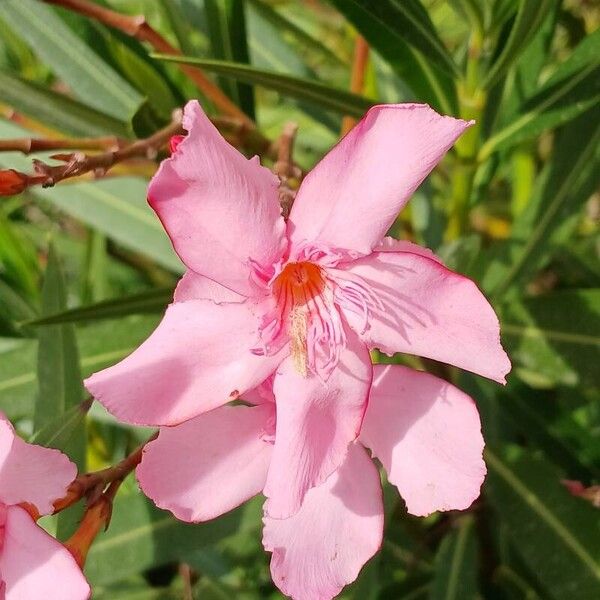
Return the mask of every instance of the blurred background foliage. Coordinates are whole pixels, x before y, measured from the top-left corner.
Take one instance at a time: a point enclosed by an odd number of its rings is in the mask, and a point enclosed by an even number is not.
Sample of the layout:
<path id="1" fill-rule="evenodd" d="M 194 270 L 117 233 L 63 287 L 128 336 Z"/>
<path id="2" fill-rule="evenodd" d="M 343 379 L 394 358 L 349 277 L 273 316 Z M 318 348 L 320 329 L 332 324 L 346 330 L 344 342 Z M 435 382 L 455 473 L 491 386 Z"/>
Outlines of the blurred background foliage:
<path id="1" fill-rule="evenodd" d="M 268 142 L 276 140 L 288 120 L 299 124 L 294 159 L 307 170 L 338 140 L 344 115 L 359 117 L 372 102 L 426 101 L 441 112 L 478 120 L 420 189 L 391 232 L 435 249 L 450 267 L 476 279 L 501 316 L 503 341 L 515 365 L 506 387 L 402 355 L 392 359 L 443 374 L 476 397 L 482 416 L 489 474 L 480 500 L 466 513 L 438 514 L 426 519 L 410 518 L 394 491 L 386 487 L 387 522 L 384 547 L 342 597 L 349 599 L 600 599 L 600 477 L 600 260 L 598 175 L 600 166 L 600 6 L 593 0 L 203 0 L 98 0 L 94 2 L 124 15 L 143 15 L 152 28 L 211 77 L 241 111 L 223 121 L 229 140 L 246 153 L 258 152 L 272 165 Z M 145 199 L 147 182 L 162 155 L 121 162 L 103 178 L 82 177 L 47 189 L 33 187 L 0 202 L 0 405 L 26 438 L 65 449 L 84 471 L 115 463 L 149 434 L 117 423 L 95 404 L 86 416 L 81 377 L 119 360 L 139 344 L 157 323 L 183 268 Z M 151 56 L 157 49 L 95 19 L 36 0 L 1 0 L 0 5 L 0 139 L 115 136 L 123 142 L 148 135 L 169 122 L 173 110 L 196 96 L 213 116 L 220 111 L 173 62 Z M 144 499 L 130 479 L 117 496 L 112 525 L 94 544 L 85 569 L 99 600 L 181 598 L 190 569 L 197 599 L 280 598 L 270 582 L 267 556 L 260 547 L 260 500 L 202 526 L 182 525 Z M 45 522 L 62 540 L 72 531 L 82 509 L 77 507 Z M 2 146 L 0 166 L 31 173 L 31 158 Z M 578 481 L 579 497 L 567 492 L 564 480 Z M 258 124 L 252 130 L 242 112 Z"/>

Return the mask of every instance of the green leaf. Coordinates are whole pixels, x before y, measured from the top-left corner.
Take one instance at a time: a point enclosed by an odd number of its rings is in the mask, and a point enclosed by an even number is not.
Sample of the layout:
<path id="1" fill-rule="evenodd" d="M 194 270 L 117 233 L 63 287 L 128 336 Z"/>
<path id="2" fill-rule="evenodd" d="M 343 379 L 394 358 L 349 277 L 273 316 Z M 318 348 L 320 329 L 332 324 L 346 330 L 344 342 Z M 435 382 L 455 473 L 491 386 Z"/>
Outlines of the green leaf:
<path id="1" fill-rule="evenodd" d="M 36 312 L 32 307 L 13 287 L 8 285 L 4 280 L 0 279 L 0 331 L 3 336 L 17 336 L 27 332 L 20 331 L 17 324 L 24 321 L 31 320 L 36 318 Z"/>
<path id="2" fill-rule="evenodd" d="M 523 368 L 540 374 L 554 384 L 583 385 L 600 386 L 600 371 L 597 367 L 600 363 L 600 289 L 560 291 L 521 301 L 514 300 L 503 307 L 501 331 L 509 353 Z"/>
<path id="3" fill-rule="evenodd" d="M 79 359 L 75 331 L 72 325 L 65 324 L 50 326 L 39 330 L 38 371 L 38 379 L 39 391 L 34 414 L 34 429 L 41 429 L 55 417 L 81 402 L 83 393 L 79 365 Z M 48 260 L 42 290 L 42 298 L 41 315 L 63 311 L 66 307 L 66 287 L 64 275 L 52 243 L 48 253 Z"/>
<path id="4" fill-rule="evenodd" d="M 508 456 L 488 448 L 485 455 L 488 468 L 487 496 L 492 503 L 500 520 L 505 523 L 515 547 L 532 572 L 551 597 L 560 600 L 568 597 L 591 600 L 600 596 L 600 521 L 597 510 L 584 500 L 572 497 L 560 483 L 561 475 L 546 461 L 525 452 L 512 451 Z"/>
<path id="5" fill-rule="evenodd" d="M 74 99 L 46 88 L 0 71 L 0 100 L 24 114 L 67 135 L 84 136 L 99 136 L 111 134 L 121 137 L 129 137 L 130 133 L 127 124 L 123 121 L 89 107 Z"/>
<path id="6" fill-rule="evenodd" d="M 477 581 L 477 542 L 475 537 L 474 520 L 472 516 L 463 516 L 458 521 L 458 527 L 444 538 L 440 545 L 435 558 L 435 569 L 430 596 L 430 600 L 474 600 L 479 597 Z"/>
<path id="7" fill-rule="evenodd" d="M 381 21 L 377 13 L 379 4 L 339 0 L 332 0 L 337 8 L 354 26 L 388 63 L 400 79 L 410 86 L 415 94 L 417 100 L 426 101 L 442 112 L 450 114 L 456 112 L 456 93 L 453 80 L 435 64 L 427 60 L 426 56 L 419 51 L 409 46 L 404 36 L 404 30 L 399 27 L 391 27 L 389 23 Z"/>
<path id="8" fill-rule="evenodd" d="M 288 95 L 294 98 L 310 101 L 320 106 L 345 114 L 357 117 L 362 117 L 365 111 L 372 106 L 373 102 L 366 98 L 355 94 L 334 88 L 312 80 L 299 78 L 258 69 L 242 64 L 188 57 L 175 57 L 168 55 L 154 54 L 154 58 L 165 61 L 196 65 L 207 71 L 225 75 L 252 84 L 260 85 L 274 90 L 284 95 Z"/>
<path id="9" fill-rule="evenodd" d="M 70 408 L 50 421 L 43 427 L 35 432 L 30 442 L 35 444 L 53 448 L 64 448 L 68 446 L 74 436 L 80 432 L 84 424 L 86 416 L 94 400 L 88 399 Z"/>
<path id="10" fill-rule="evenodd" d="M 386 29 L 395 37 L 405 42 L 421 52 L 427 60 L 432 62 L 452 76 L 460 75 L 458 68 L 439 37 L 427 12 L 419 0 L 379 0 L 375 2 L 367 0 L 330 0 L 343 14 L 353 6 L 355 16 L 360 12 L 370 15 L 371 20 L 378 22 L 381 27 Z"/>
<path id="11" fill-rule="evenodd" d="M 136 314 L 163 312 L 167 305 L 173 299 L 173 288 L 160 288 L 133 295 L 103 301 L 96 303 L 62 311 L 22 323 L 26 326 L 43 326 L 62 323 L 76 323 L 104 319 L 116 318 Z"/>
<path id="12" fill-rule="evenodd" d="M 483 84 L 484 88 L 488 89 L 502 77 L 529 43 L 547 14 L 554 7 L 554 0 L 520 0 L 519 9 L 507 40 L 499 55 L 488 72 Z"/>
<path id="13" fill-rule="evenodd" d="M 92 547 L 87 559 L 85 572 L 92 585 L 108 584 L 152 567 L 160 566 L 173 561 L 185 560 L 186 555 L 203 546 L 210 545 L 231 534 L 237 529 L 240 514 L 238 510 L 204 524 L 186 524 L 177 520 L 169 513 L 158 509 L 138 492 L 124 490 L 117 497 L 114 505 L 111 522 L 107 532 L 100 535 Z"/>
<path id="14" fill-rule="evenodd" d="M 204 6 L 212 52 L 212 56 L 216 59 L 229 62 L 245 63 L 249 62 L 244 5 L 243 0 L 204 0 Z M 221 82 L 221 86 L 230 98 L 243 109 L 245 113 L 254 119 L 254 93 L 252 88 L 246 84 L 238 83 L 226 79 Z"/>
<path id="15" fill-rule="evenodd" d="M 555 141 L 553 155 L 538 178 L 534 194 L 524 211 L 513 225 L 512 237 L 503 244 L 497 244 L 491 253 L 481 255 L 480 266 L 487 264 L 482 277 L 484 288 L 498 299 L 510 290 L 516 290 L 515 284 L 529 277 L 547 261 L 559 245 L 566 240 L 573 230 L 579 210 L 595 188 L 597 181 L 596 175 L 600 166 L 600 105 L 579 116 L 572 124 L 563 128 Z"/>
<path id="16" fill-rule="evenodd" d="M 496 151 L 507 148 L 538 135 L 544 131 L 561 125 L 573 119 L 597 104 L 600 100 L 600 29 L 583 40 L 567 59 L 524 105 L 519 114 L 515 117 L 502 129 L 485 142 L 480 151 L 478 159 L 483 161 Z"/>
<path id="17" fill-rule="evenodd" d="M 84 377 L 117 362 L 132 352 L 150 333 L 156 325 L 158 319 L 153 316 L 141 317 L 137 316 L 114 321 L 109 321 L 84 327 L 77 331 L 77 339 L 81 361 L 81 370 Z M 0 351 L 0 408 L 12 420 L 33 415 L 35 400 L 37 395 L 36 368 L 37 342 L 31 340 L 10 340 Z"/>
<path id="18" fill-rule="evenodd" d="M 0 15 L 32 48 L 43 62 L 49 65 L 58 76 L 71 87 L 75 96 L 85 103 L 116 118 L 126 117 L 129 121 L 143 103 L 143 97 L 123 79 L 96 54 L 62 20 L 53 9 L 35 0 L 4 0 L 0 5 Z"/>
<path id="19" fill-rule="evenodd" d="M 154 259 L 160 265 L 179 274 L 184 270 L 182 264 L 174 252 L 168 237 L 158 219 L 146 202 L 146 180 L 133 177 L 120 177 L 96 181 L 92 183 L 75 183 L 46 190 L 34 189 L 31 194 L 39 201 L 48 202 L 62 211 L 101 232 L 127 249 L 141 253 Z"/>

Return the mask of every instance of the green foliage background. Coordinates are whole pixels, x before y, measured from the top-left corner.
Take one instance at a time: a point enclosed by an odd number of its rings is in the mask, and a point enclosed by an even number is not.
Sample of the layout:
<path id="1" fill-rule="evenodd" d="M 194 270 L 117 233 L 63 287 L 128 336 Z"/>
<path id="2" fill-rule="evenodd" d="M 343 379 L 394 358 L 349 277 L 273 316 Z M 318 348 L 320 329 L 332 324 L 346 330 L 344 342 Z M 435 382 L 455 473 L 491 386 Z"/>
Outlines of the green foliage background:
<path id="1" fill-rule="evenodd" d="M 338 138 L 343 114 L 358 116 L 373 102 L 419 101 L 477 122 L 418 192 L 392 232 L 433 248 L 451 267 L 476 279 L 501 316 L 503 340 L 515 366 L 506 389 L 464 373 L 450 372 L 456 383 L 477 398 L 487 441 L 488 476 L 481 499 L 466 513 L 411 518 L 392 489 L 386 489 L 386 531 L 384 547 L 342 597 L 349 599 L 600 599 L 600 513 L 590 500 L 571 496 L 560 482 L 568 478 L 590 486 L 600 482 L 600 263 L 598 174 L 600 170 L 600 6 L 587 0 L 311 0 L 96 0 L 124 14 L 140 14 L 194 62 L 213 75 L 230 98 L 255 119 L 262 134 L 276 140 L 285 121 L 295 120 L 300 126 L 295 158 L 309 169 Z M 65 449 L 84 471 L 117 462 L 149 433 L 117 424 L 95 404 L 85 417 L 81 377 L 117 361 L 138 345 L 156 324 L 183 269 L 159 223 L 145 202 L 145 187 L 157 164 L 143 162 L 116 168 L 108 179 L 70 181 L 51 189 L 34 188 L 0 203 L 0 406 L 26 438 Z M 214 109 L 172 63 L 150 55 L 151 49 L 115 30 L 37 0 L 1 0 L 0 15 L 0 138 L 115 135 L 126 139 L 147 135 L 169 121 L 171 111 L 196 96 L 211 113 Z M 201 527 L 181 524 L 143 498 L 130 480 L 117 495 L 112 524 L 93 547 L 85 570 L 99 600 L 143 600 L 182 597 L 178 563 L 188 563 L 197 575 L 195 594 L 204 600 L 278 598 L 268 575 L 268 557 L 260 547 L 260 500 Z M 358 31 L 372 47 L 363 96 L 348 93 L 354 43 Z M 45 523 L 63 539 L 73 530 L 82 507 L 76 507 Z M 30 172 L 31 158 L 3 151 L 0 166 Z"/>

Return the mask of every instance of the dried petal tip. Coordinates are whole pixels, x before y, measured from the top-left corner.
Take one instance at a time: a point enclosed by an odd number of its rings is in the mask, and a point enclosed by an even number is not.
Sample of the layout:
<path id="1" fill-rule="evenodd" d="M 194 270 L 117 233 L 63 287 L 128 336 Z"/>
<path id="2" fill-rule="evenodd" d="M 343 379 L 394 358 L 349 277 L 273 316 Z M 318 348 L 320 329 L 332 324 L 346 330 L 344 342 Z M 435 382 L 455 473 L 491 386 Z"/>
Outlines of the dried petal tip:
<path id="1" fill-rule="evenodd" d="M 29 179 L 28 175 L 25 174 L 12 169 L 0 170 L 0 196 L 12 196 L 21 193 L 27 188 Z"/>

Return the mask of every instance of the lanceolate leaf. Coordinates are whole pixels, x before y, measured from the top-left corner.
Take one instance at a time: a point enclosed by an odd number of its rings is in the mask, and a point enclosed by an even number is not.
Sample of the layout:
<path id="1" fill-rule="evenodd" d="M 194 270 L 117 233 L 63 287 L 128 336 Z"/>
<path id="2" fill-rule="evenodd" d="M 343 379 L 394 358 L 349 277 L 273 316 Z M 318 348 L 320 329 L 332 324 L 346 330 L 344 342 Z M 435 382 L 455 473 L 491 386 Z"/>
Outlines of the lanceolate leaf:
<path id="1" fill-rule="evenodd" d="M 547 462 L 515 448 L 507 455 L 488 448 L 486 455 L 488 470 L 487 495 L 492 503 L 498 516 L 507 526 L 515 548 L 550 597 L 560 600 L 568 597 L 593 599 L 600 595 L 600 523 L 597 510 L 584 500 L 572 497 L 560 482 L 562 476 Z"/>
<path id="2" fill-rule="evenodd" d="M 554 0 L 520 0 L 519 9 L 505 45 L 489 71 L 483 84 L 485 88 L 491 87 L 505 73 L 529 42 L 542 22 L 547 13 L 554 6 Z"/>
<path id="3" fill-rule="evenodd" d="M 453 80 L 447 73 L 443 71 L 424 54 L 408 44 L 401 29 L 390 27 L 388 23 L 382 22 L 377 14 L 376 3 L 367 3 L 341 0 L 333 2 L 338 9 L 393 68 L 395 73 L 414 91 L 416 100 L 429 102 L 433 106 L 442 112 L 449 114 L 456 112 L 456 94 Z"/>
<path id="4" fill-rule="evenodd" d="M 551 77 L 524 105 L 520 113 L 507 125 L 495 134 L 482 146 L 479 157 L 482 161 L 495 151 L 512 146 L 526 139 L 531 138 L 546 130 L 566 123 L 600 102 L 600 29 L 583 40 L 570 56 L 555 72 Z"/>
<path id="5" fill-rule="evenodd" d="M 204 5 L 212 51 L 212 56 L 217 59 L 232 62 L 249 63 L 249 58 L 243 0 L 205 0 Z M 246 84 L 240 83 L 225 79 L 222 86 L 230 97 L 243 109 L 245 113 L 254 118 L 254 93 L 252 88 Z"/>
<path id="6" fill-rule="evenodd" d="M 344 15 L 347 9 L 351 11 L 350 4 L 354 9 L 354 15 L 360 14 L 357 10 L 368 15 L 382 27 L 386 29 L 395 37 L 402 40 L 420 51 L 428 61 L 434 63 L 451 75 L 458 76 L 458 69 L 437 33 L 426 11 L 419 0 L 379 0 L 375 2 L 367 0 L 330 0 Z"/>
<path id="7" fill-rule="evenodd" d="M 162 312 L 173 297 L 173 288 L 161 288 L 133 295 L 104 301 L 72 309 L 66 310 L 23 323 L 24 326 L 42 326 L 61 323 L 75 323 L 102 319 L 115 318 L 135 314 Z"/>
<path id="8" fill-rule="evenodd" d="M 4 0 L 0 5 L 0 15 L 22 38 L 26 40 L 42 61 L 50 66 L 54 72 L 72 88 L 74 95 L 85 103 L 114 117 L 130 120 L 143 102 L 143 97 L 139 94 L 110 67 L 63 22 L 53 9 L 36 0 Z"/>
<path id="9" fill-rule="evenodd" d="M 352 116 L 361 117 L 364 113 L 373 103 L 369 99 L 310 80 L 298 78 L 253 68 L 247 65 L 222 61 L 202 59 L 191 57 L 175 57 L 168 55 L 152 55 L 157 59 L 166 61 L 197 65 L 208 71 L 225 75 L 249 83 L 263 86 L 298 99 L 310 101 L 322 107 Z"/>
<path id="10" fill-rule="evenodd" d="M 129 137 L 130 133 L 127 124 L 123 121 L 103 113 L 67 96 L 0 71 L 0 101 L 16 109 L 20 112 L 48 126 L 58 130 L 65 134 L 79 136 L 99 136 L 111 134 L 121 137 Z"/>
<path id="11" fill-rule="evenodd" d="M 71 440 L 74 434 L 80 430 L 93 401 L 92 399 L 88 399 L 77 405 L 73 406 L 62 414 L 56 417 L 35 433 L 30 441 L 36 444 L 54 448 L 65 448 Z"/>
<path id="12" fill-rule="evenodd" d="M 430 600 L 473 600 L 479 597 L 477 587 L 477 543 L 475 535 L 474 521 L 472 516 L 463 516 L 458 521 L 458 527 L 444 538 L 439 547 L 435 561 L 435 571 L 430 596 Z"/>

